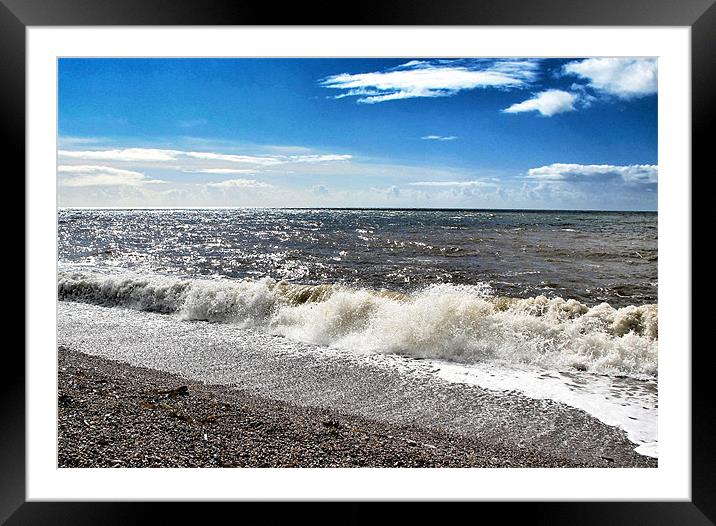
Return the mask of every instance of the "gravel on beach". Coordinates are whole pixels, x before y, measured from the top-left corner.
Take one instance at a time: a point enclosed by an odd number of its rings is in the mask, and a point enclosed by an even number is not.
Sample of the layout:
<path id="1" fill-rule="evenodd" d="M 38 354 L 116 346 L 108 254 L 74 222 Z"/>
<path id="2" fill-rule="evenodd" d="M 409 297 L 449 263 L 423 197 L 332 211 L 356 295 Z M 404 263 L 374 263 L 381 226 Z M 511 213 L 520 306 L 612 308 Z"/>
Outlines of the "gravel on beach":
<path id="1" fill-rule="evenodd" d="M 492 444 L 451 433 L 417 426 L 396 425 L 321 408 L 296 405 L 263 397 L 230 386 L 205 384 L 156 370 L 133 366 L 60 347 L 58 353 L 58 467 L 613 467 L 613 459 L 603 458 L 598 465 L 536 453 L 532 449 Z"/>

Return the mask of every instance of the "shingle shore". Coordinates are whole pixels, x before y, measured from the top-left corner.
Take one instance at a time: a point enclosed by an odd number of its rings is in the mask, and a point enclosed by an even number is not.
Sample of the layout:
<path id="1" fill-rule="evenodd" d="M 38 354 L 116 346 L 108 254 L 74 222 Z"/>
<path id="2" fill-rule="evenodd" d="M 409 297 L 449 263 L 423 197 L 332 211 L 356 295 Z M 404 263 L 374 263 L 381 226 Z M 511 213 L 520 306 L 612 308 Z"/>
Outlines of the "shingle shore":
<path id="1" fill-rule="evenodd" d="M 59 467 L 613 467 L 612 459 L 602 458 L 598 464 L 581 463 L 572 459 L 546 456 L 526 448 L 489 444 L 447 432 L 414 426 L 396 425 L 346 414 L 323 408 L 307 407 L 270 399 L 228 386 L 204 384 L 167 373 L 88 355 L 61 347 L 58 352 L 58 463 Z"/>

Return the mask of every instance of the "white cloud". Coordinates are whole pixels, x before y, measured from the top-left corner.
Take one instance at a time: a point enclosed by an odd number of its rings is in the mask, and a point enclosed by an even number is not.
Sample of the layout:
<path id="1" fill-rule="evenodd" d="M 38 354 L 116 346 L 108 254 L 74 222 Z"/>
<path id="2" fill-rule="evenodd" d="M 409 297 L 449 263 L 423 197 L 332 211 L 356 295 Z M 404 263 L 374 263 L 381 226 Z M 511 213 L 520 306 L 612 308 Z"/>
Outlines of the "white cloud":
<path id="1" fill-rule="evenodd" d="M 580 108 L 586 108 L 591 107 L 591 105 L 599 99 L 593 95 L 588 87 L 584 84 L 572 83 L 570 89 L 577 95 L 578 101 Z"/>
<path id="2" fill-rule="evenodd" d="M 329 191 L 327 187 L 325 185 L 319 184 L 317 185 L 312 186 L 311 190 L 314 194 L 323 196 L 328 195 Z"/>
<path id="3" fill-rule="evenodd" d="M 627 165 L 623 166 L 607 165 L 587 165 L 575 164 L 555 163 L 550 165 L 530 169 L 526 177 L 530 179 L 535 179 L 546 182 L 555 181 L 602 181 L 612 179 L 619 179 L 627 183 L 658 183 L 658 165 Z"/>
<path id="4" fill-rule="evenodd" d="M 256 173 L 256 170 L 250 169 L 244 169 L 222 168 L 209 168 L 205 169 L 186 169 L 182 171 L 186 173 L 195 173 L 218 174 L 252 174 Z"/>
<path id="5" fill-rule="evenodd" d="M 369 191 L 379 195 L 384 198 L 389 198 L 389 199 L 402 197 L 401 191 L 399 187 L 395 185 L 391 185 L 390 187 L 384 188 L 371 187 Z"/>
<path id="6" fill-rule="evenodd" d="M 58 141 L 60 148 L 64 148 L 70 146 L 97 144 L 106 143 L 109 139 L 101 137 L 84 137 L 66 136 L 58 137 Z"/>
<path id="7" fill-rule="evenodd" d="M 183 152 L 172 150 L 154 149 L 144 148 L 130 148 L 126 149 L 96 150 L 73 151 L 61 150 L 57 153 L 61 157 L 88 160 L 121 161 L 174 161 L 178 155 Z"/>
<path id="8" fill-rule="evenodd" d="M 182 152 L 182 154 L 192 158 L 240 163 L 259 165 L 272 165 L 281 163 L 282 161 L 279 157 L 271 156 L 255 156 L 243 155 L 225 154 L 209 152 Z"/>
<path id="9" fill-rule="evenodd" d="M 427 135 L 429 136 L 424 136 L 420 138 L 423 140 L 448 141 L 456 140 L 460 138 L 456 136 L 449 136 L 431 135 Z"/>
<path id="10" fill-rule="evenodd" d="M 287 162 L 312 163 L 330 162 L 337 161 L 346 161 L 351 159 L 353 157 L 350 155 L 338 154 L 330 154 L 326 155 L 293 155 L 289 157 Z"/>
<path id="11" fill-rule="evenodd" d="M 254 180 L 246 179 L 233 179 L 220 182 L 212 183 L 207 183 L 206 186 L 216 188 L 272 188 L 272 185 L 258 181 Z"/>
<path id="12" fill-rule="evenodd" d="M 424 181 L 407 183 L 411 186 L 434 187 L 493 187 L 497 184 L 490 182 L 474 180 L 472 181 Z"/>
<path id="13" fill-rule="evenodd" d="M 120 169 L 104 166 L 92 166 L 88 165 L 78 166 L 70 166 L 62 165 L 58 167 L 58 173 L 63 174 L 71 174 L 70 177 L 61 177 L 60 182 L 60 186 L 75 187 L 102 186 L 115 186 L 119 185 L 136 186 L 151 184 L 164 183 L 164 181 L 148 179 L 142 173 L 134 171 Z"/>
<path id="14" fill-rule="evenodd" d="M 60 157 L 68 159 L 113 161 L 120 162 L 164 163 L 170 161 L 174 163 L 181 162 L 187 164 L 196 159 L 206 161 L 216 161 L 224 163 L 243 164 L 253 167 L 261 167 L 295 163 L 319 163 L 352 160 L 352 155 L 342 154 L 275 155 L 251 155 L 231 154 L 212 152 L 186 151 L 163 149 L 139 148 L 129 148 L 127 149 L 92 150 L 60 150 L 58 153 Z M 194 168 L 198 171 L 209 169 L 225 169 L 220 167 L 204 166 L 185 166 L 179 168 L 185 171 L 190 171 Z"/>
<path id="15" fill-rule="evenodd" d="M 422 192 L 421 199 L 429 199 L 434 198 L 444 202 L 448 202 L 452 199 L 462 200 L 483 197 L 487 195 L 498 195 L 499 190 L 499 186 L 493 182 L 478 180 L 472 180 L 468 181 L 424 181 L 408 183 L 409 186 L 422 188 Z"/>
<path id="16" fill-rule="evenodd" d="M 533 98 L 512 105 L 502 111 L 506 113 L 517 113 L 533 111 L 538 111 L 541 115 L 549 117 L 556 114 L 575 110 L 574 104 L 577 99 L 577 95 L 560 90 L 548 90 L 536 94 Z"/>
<path id="17" fill-rule="evenodd" d="M 567 63 L 563 68 L 564 73 L 577 76 L 588 81 L 590 87 L 607 94 L 614 95 L 623 99 L 627 99 L 655 94 L 657 93 L 657 60 L 652 58 L 591 58 L 584 60 Z"/>
<path id="18" fill-rule="evenodd" d="M 461 91 L 482 88 L 517 88 L 526 86 L 537 78 L 538 62 L 534 60 L 477 60 L 466 60 L 411 61 L 396 68 L 382 71 L 354 74 L 344 73 L 328 77 L 319 83 L 324 87 L 344 91 L 334 98 L 358 97 L 358 102 L 370 104 L 393 100 L 422 97 L 441 97 L 455 95 Z"/>

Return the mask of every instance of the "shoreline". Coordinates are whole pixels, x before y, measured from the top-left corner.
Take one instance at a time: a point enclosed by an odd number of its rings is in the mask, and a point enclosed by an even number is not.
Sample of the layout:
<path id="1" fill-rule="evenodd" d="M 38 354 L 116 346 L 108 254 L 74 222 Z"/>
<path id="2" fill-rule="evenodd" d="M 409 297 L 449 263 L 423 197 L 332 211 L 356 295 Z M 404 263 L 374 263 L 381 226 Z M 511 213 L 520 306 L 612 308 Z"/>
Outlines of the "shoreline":
<path id="1" fill-rule="evenodd" d="M 145 367 L 138 367 L 60 347 L 58 351 L 58 467 L 459 467 L 611 467 L 619 465 L 607 457 L 593 463 L 553 456 L 527 448 L 493 444 L 456 434 L 415 425 L 398 425 L 320 407 L 312 407 L 275 400 L 227 385 L 211 385 Z"/>
<path id="2" fill-rule="evenodd" d="M 151 394 L 152 383 L 165 383 L 165 391 L 192 382 L 212 392 L 235 393 L 232 386 L 260 401 L 249 405 L 260 407 L 273 403 L 277 407 L 324 408 L 331 413 L 373 422 L 372 427 L 385 425 L 387 435 L 396 436 L 395 428 L 413 427 L 458 437 L 459 448 L 465 441 L 515 451 L 530 451 L 535 459 L 564 459 L 571 465 L 586 467 L 656 467 L 659 461 L 638 454 L 624 430 L 604 423 L 582 410 L 548 399 L 530 398 L 515 391 L 494 390 L 444 380 L 434 364 L 390 355 L 367 355 L 303 344 L 259 331 L 233 325 L 181 320 L 175 316 L 60 301 L 58 305 L 58 345 L 87 355 L 84 360 L 106 359 L 102 366 L 104 383 L 115 377 L 129 379 L 119 387 L 122 396 L 138 396 L 134 384 L 145 385 L 144 390 Z M 141 383 L 129 365 L 140 368 L 149 378 Z M 135 415 L 127 406 L 121 416 L 131 422 Z M 547 467 L 550 463 L 537 460 L 529 465 Z M 150 398 L 145 401 L 151 405 L 164 401 Z M 154 439 L 165 440 L 159 432 Z M 200 421 L 208 414 L 195 416 Z"/>

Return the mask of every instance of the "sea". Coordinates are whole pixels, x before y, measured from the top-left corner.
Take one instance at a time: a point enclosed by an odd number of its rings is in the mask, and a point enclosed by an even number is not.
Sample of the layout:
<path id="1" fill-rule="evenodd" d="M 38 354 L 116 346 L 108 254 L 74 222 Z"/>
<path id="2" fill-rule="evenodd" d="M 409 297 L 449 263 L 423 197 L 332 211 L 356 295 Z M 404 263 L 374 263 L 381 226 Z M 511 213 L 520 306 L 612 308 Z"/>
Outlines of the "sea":
<path id="1" fill-rule="evenodd" d="M 250 329 L 284 340 L 367 357 L 398 356 L 402 367 L 431 365 L 442 382 L 472 384 L 490 390 L 516 391 L 529 397 L 551 399 L 587 412 L 605 423 L 623 428 L 639 453 L 658 457 L 658 296 L 657 213 L 625 212 L 423 209 L 62 209 L 58 210 L 58 299 L 65 304 L 74 303 L 174 317 L 179 323 L 211 322 L 219 335 L 225 326 Z"/>

